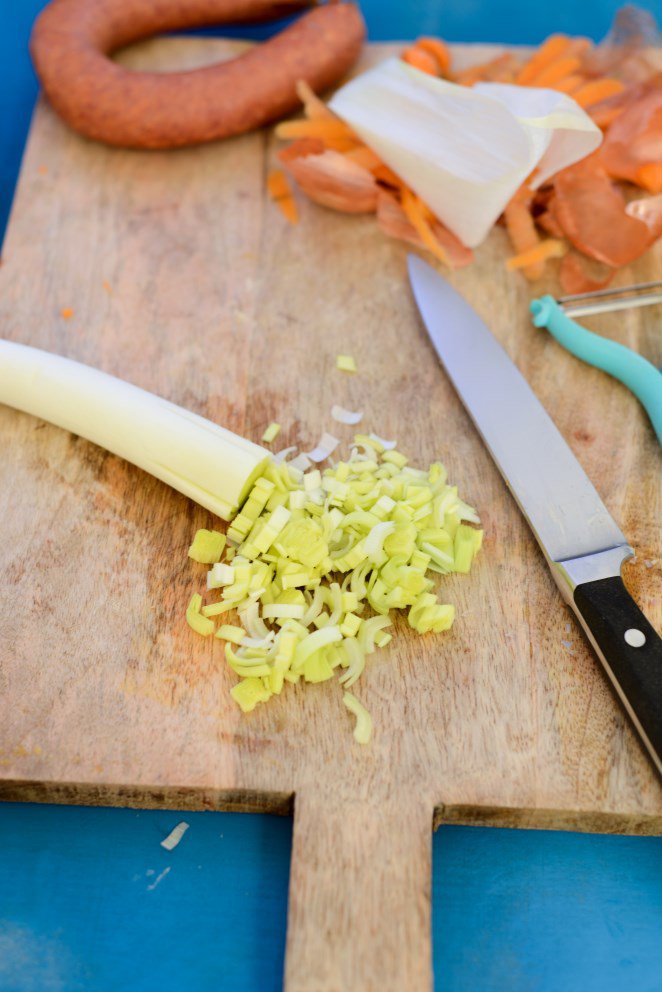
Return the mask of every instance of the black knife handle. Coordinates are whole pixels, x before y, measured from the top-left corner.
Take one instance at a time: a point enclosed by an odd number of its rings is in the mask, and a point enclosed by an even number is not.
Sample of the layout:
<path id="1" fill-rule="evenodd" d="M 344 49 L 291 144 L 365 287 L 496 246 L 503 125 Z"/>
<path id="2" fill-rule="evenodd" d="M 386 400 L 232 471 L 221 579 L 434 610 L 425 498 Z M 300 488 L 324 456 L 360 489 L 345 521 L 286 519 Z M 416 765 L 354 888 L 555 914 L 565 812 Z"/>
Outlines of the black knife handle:
<path id="1" fill-rule="evenodd" d="M 658 770 L 662 775 L 662 640 L 627 591 L 620 577 L 610 577 L 577 585 L 574 591 L 574 604 L 597 649 L 606 672 L 647 748 Z"/>

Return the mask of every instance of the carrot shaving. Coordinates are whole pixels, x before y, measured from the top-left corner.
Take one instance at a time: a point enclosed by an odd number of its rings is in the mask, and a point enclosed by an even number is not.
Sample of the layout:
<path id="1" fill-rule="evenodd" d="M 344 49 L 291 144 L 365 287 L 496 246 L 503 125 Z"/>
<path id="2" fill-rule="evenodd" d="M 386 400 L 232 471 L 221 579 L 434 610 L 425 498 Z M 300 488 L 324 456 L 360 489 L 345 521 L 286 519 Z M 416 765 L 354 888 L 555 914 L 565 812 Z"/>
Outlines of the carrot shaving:
<path id="1" fill-rule="evenodd" d="M 530 191 L 522 186 L 513 197 L 505 209 L 504 216 L 507 231 L 517 255 L 521 255 L 537 247 L 540 241 L 530 209 L 532 197 Z M 525 268 L 524 275 L 532 281 L 541 277 L 544 269 L 544 261 L 537 260 Z"/>
<path id="2" fill-rule="evenodd" d="M 416 45 L 406 49 L 402 56 L 402 60 L 420 71 L 430 75 L 438 76 L 438 61 L 432 53 Z"/>
<path id="3" fill-rule="evenodd" d="M 267 188 L 269 195 L 279 208 L 285 217 L 290 223 L 295 224 L 298 222 L 298 209 L 289 183 L 285 174 L 279 169 L 275 169 L 270 171 L 267 177 Z"/>
<path id="4" fill-rule="evenodd" d="M 353 131 L 342 121 L 336 118 L 329 119 L 295 120 L 283 122 L 277 125 L 275 129 L 275 134 L 277 138 L 285 140 L 301 138 L 318 138 L 326 142 L 338 139 L 346 139 L 356 143 L 356 138 Z"/>
<path id="5" fill-rule="evenodd" d="M 506 53 L 481 64 L 469 67 L 456 75 L 455 80 L 459 85 L 471 86 L 478 81 L 514 82 L 515 61 L 512 55 Z"/>
<path id="6" fill-rule="evenodd" d="M 450 262 L 447 254 L 435 236 L 426 218 L 427 209 L 415 194 L 405 187 L 402 191 L 402 206 L 406 216 L 418 234 L 423 243 L 434 256 L 445 265 L 450 266 Z"/>
<path id="7" fill-rule="evenodd" d="M 310 199 L 333 210 L 349 213 L 368 213 L 376 211 L 379 188 L 372 173 L 349 159 L 343 154 L 328 149 L 319 154 L 290 159 L 285 163 L 289 174 L 294 179 L 298 186 Z"/>
<path id="8" fill-rule="evenodd" d="M 367 146 L 363 145 L 359 145 L 345 153 L 345 157 L 371 171 L 378 169 L 383 166 L 382 160 Z"/>
<path id="9" fill-rule="evenodd" d="M 287 221 L 292 224 L 297 224 L 299 219 L 298 208 L 294 196 L 290 194 L 289 196 L 281 198 L 275 201 L 281 212 Z"/>
<path id="10" fill-rule="evenodd" d="M 566 51 L 570 44 L 570 40 L 566 35 L 558 34 L 549 37 L 524 65 L 516 77 L 515 82 L 520 85 L 529 85 L 534 77 L 552 63 L 558 60 Z"/>
<path id="11" fill-rule="evenodd" d="M 568 94 L 572 94 L 574 90 L 577 90 L 586 82 L 585 77 L 577 74 L 571 74 L 553 84 L 551 88 L 556 91 Z"/>
<path id="12" fill-rule="evenodd" d="M 641 166 L 637 170 L 634 178 L 636 184 L 654 194 L 662 193 L 662 163 L 649 163 Z"/>
<path id="13" fill-rule="evenodd" d="M 585 108 L 616 95 L 624 90 L 625 86 L 620 80 L 605 78 L 586 83 L 582 87 L 572 94 L 574 100 L 578 103 L 580 107 Z"/>
<path id="14" fill-rule="evenodd" d="M 324 102 L 317 96 L 309 85 L 305 80 L 299 80 L 296 85 L 296 93 L 303 106 L 306 117 L 310 120 L 316 120 L 320 119 L 329 120 L 336 120 L 335 116 L 328 108 Z"/>
<path id="15" fill-rule="evenodd" d="M 584 37 L 579 37 L 575 38 L 571 38 L 565 54 L 568 56 L 572 56 L 580 58 L 584 61 L 584 57 L 593 46 L 593 42 L 589 39 Z"/>
<path id="16" fill-rule="evenodd" d="M 526 269 L 546 261 L 551 258 L 560 257 L 567 251 L 567 245 L 562 241 L 551 238 L 540 242 L 534 247 L 518 255 L 512 256 L 506 260 L 506 268 L 510 271 L 521 269 Z"/>
<path id="17" fill-rule="evenodd" d="M 291 195 L 291 189 L 286 176 L 282 170 L 275 169 L 270 171 L 267 177 L 267 187 L 270 197 L 275 200 Z"/>
<path id="18" fill-rule="evenodd" d="M 559 271 L 559 279 L 562 291 L 566 294 L 576 294 L 590 292 L 605 288 L 614 276 L 616 270 L 602 266 L 602 272 L 599 277 L 590 275 L 587 271 L 585 264 L 585 256 L 581 256 L 571 249 L 562 258 Z"/>
<path id="19" fill-rule="evenodd" d="M 305 157 L 309 155 L 315 155 L 320 154 L 325 150 L 325 146 L 324 142 L 317 138 L 302 138 L 296 140 L 288 146 L 280 150 L 277 154 L 278 159 L 285 165 L 292 160 Z"/>
<path id="20" fill-rule="evenodd" d="M 66 320 L 70 319 L 73 315 L 74 312 L 72 308 L 68 307 L 63 307 L 60 312 L 61 317 Z"/>
<path id="21" fill-rule="evenodd" d="M 624 109 L 623 107 L 610 107 L 591 111 L 589 114 L 594 123 L 604 131 L 620 116 Z"/>
<path id="22" fill-rule="evenodd" d="M 403 181 L 385 164 L 382 164 L 371 169 L 373 174 L 376 179 L 388 185 L 398 188 L 403 188 Z"/>
<path id="23" fill-rule="evenodd" d="M 440 39 L 432 37 L 419 37 L 415 43 L 415 47 L 428 53 L 434 58 L 437 64 L 438 72 L 443 76 L 447 76 L 450 69 L 451 59 L 450 52 L 447 45 Z"/>
<path id="24" fill-rule="evenodd" d="M 581 64 L 579 59 L 575 57 L 569 57 L 560 59 L 546 66 L 541 72 L 534 76 L 532 81 L 528 85 L 538 87 L 552 87 L 561 80 L 574 73 L 579 69 Z"/>

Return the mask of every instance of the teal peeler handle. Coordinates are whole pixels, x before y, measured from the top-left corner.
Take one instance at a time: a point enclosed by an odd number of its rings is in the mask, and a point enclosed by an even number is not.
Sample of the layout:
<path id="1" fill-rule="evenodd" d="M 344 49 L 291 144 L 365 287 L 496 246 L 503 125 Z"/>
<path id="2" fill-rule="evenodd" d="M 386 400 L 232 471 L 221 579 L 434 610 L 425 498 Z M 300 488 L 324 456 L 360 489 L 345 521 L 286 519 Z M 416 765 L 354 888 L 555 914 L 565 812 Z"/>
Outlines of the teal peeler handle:
<path id="1" fill-rule="evenodd" d="M 559 343 L 578 358 L 608 373 L 622 382 L 635 394 L 646 410 L 659 440 L 662 445 L 662 373 L 643 357 L 629 348 L 593 333 L 575 322 L 566 315 L 553 297 L 546 295 L 531 302 L 530 309 L 536 327 L 546 327 Z"/>

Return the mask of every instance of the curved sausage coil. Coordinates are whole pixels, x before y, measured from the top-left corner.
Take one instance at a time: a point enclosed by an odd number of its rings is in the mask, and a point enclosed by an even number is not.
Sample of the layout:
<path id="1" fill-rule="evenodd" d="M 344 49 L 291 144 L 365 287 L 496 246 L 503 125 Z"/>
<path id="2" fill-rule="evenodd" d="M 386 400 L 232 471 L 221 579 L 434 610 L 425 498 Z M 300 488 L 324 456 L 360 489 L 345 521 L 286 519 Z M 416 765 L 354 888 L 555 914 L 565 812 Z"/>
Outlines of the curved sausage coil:
<path id="1" fill-rule="evenodd" d="M 92 0 L 53 0 L 36 19 L 30 44 L 34 65 L 44 90 L 54 109 L 69 125 L 84 136 L 117 146 L 158 149 L 179 147 L 225 138 L 257 128 L 292 112 L 300 105 L 295 86 L 303 78 L 316 92 L 337 83 L 358 58 L 366 31 L 359 9 L 351 3 L 330 3 L 310 9 L 276 36 L 229 61 L 186 72 L 158 73 L 134 71 L 113 62 L 110 55 L 121 47 L 162 32 L 202 26 L 268 20 L 310 7 L 310 0 Z"/>

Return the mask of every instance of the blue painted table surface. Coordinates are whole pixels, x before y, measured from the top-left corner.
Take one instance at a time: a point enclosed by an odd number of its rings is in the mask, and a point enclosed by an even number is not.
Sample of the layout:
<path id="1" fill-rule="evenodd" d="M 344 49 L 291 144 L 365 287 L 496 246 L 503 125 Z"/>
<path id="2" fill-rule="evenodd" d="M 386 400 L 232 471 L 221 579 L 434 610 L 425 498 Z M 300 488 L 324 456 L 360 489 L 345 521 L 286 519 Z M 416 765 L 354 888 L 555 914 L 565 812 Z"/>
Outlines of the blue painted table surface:
<path id="1" fill-rule="evenodd" d="M 198 992 L 268 992 L 281 989 L 292 821 L 275 817 L 225 813 L 186 813 L 6 804 L 0 806 L 0 992 L 165 992 L 182 989 Z M 447 826 L 436 832 L 433 845 L 433 951 L 436 986 L 450 992 L 658 992 L 662 989 L 662 840 Z M 362 0 L 372 40 L 407 38 L 422 33 L 438 33 L 451 40 L 535 43 L 554 30 L 601 38 L 618 4 L 613 0 L 558 0 L 553 4 L 525 4 L 518 0 L 454 0 L 442 4 L 431 0 Z M 4 231 L 36 89 L 27 54 L 27 37 L 41 0 L 3 0 L 0 10 L 0 232 Z M 159 843 L 182 818 L 191 825 L 178 846 L 169 853 Z M 262 30 L 240 32 L 246 36 L 262 36 Z"/>

